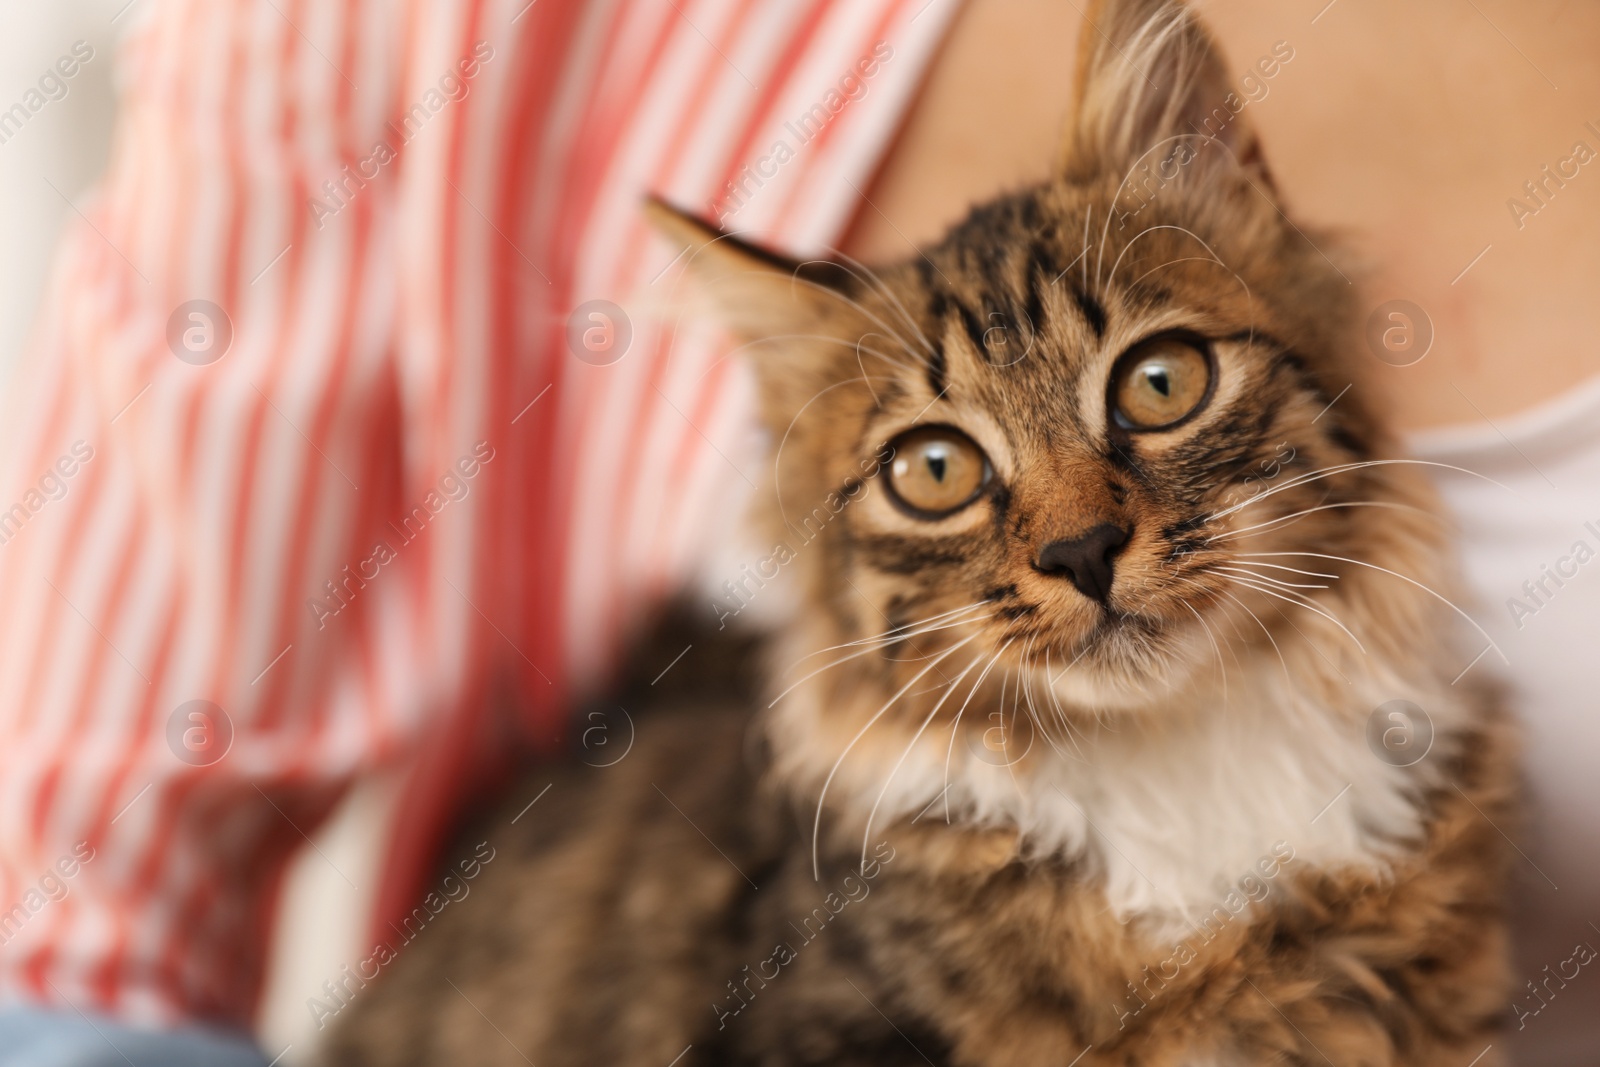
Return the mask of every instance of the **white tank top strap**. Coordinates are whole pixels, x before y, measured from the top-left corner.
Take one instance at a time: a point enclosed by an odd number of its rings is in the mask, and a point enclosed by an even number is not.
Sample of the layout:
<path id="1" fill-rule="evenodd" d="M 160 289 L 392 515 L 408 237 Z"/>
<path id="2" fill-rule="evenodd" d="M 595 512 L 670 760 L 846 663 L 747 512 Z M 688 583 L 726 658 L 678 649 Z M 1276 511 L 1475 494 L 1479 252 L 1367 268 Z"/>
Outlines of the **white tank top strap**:
<path id="1" fill-rule="evenodd" d="M 1407 435 L 1406 441 L 1413 455 L 1422 459 L 1462 463 L 1469 466 L 1506 460 L 1538 462 L 1540 456 L 1565 456 L 1589 448 L 1600 450 L 1600 374 L 1538 405 L 1512 415 L 1479 422 L 1426 429 Z"/>

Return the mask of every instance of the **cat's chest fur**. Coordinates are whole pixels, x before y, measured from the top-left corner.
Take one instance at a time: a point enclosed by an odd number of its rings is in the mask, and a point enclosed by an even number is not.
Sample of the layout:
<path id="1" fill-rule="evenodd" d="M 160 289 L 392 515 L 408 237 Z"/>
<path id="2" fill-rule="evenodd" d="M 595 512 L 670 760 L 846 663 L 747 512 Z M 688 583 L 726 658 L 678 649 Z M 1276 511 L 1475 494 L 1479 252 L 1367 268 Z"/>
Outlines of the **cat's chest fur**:
<path id="1" fill-rule="evenodd" d="M 864 966 L 886 983 L 872 992 L 941 1020 L 950 1063 L 1064 1063 L 1080 1050 L 1091 1061 L 1186 1065 L 1264 1062 L 1262 1047 L 1239 1036 L 1280 1022 L 1279 1005 L 1331 996 L 1363 1003 L 1400 978 L 1386 968 L 1404 964 L 1430 974 L 1453 952 L 1464 980 L 1499 963 L 1494 941 L 1446 934 L 1465 899 L 1487 895 L 1481 884 L 1462 894 L 1456 871 L 1465 840 L 1482 855 L 1495 832 L 1475 807 L 1489 794 L 1475 766 L 1484 738 L 1454 732 L 1466 698 L 1430 694 L 1444 727 L 1428 767 L 1396 768 L 1374 754 L 1358 721 L 1346 730 L 1327 725 L 1341 719 L 1249 699 L 1237 678 L 1231 714 L 1195 717 L 1179 729 L 1086 733 L 1071 757 L 1040 737 L 1050 756 L 1008 765 L 981 748 L 949 748 L 943 735 L 909 747 L 891 788 L 882 789 L 884 761 L 875 754 L 878 776 L 835 775 L 840 827 L 822 829 L 820 884 L 804 859 L 786 900 L 801 903 L 852 867 L 864 840 L 875 858 L 889 842 L 897 856 L 872 888 L 874 897 L 815 959 L 820 983 L 827 968 Z M 1314 1041 L 1373 1039 L 1333 1014 Z M 1477 802 L 1439 783 L 1435 767 L 1462 775 Z M 866 836 L 859 814 L 875 804 L 878 814 Z M 1347 700 L 1366 701 L 1372 695 L 1352 684 Z M 946 825 L 941 802 L 949 795 L 954 825 Z M 1409 925 L 1436 930 L 1412 942 Z"/>
<path id="2" fill-rule="evenodd" d="M 1207 714 L 1176 711 L 1166 722 L 1081 723 L 1047 732 L 1029 714 L 993 713 L 988 731 L 951 738 L 949 730 L 923 732 L 888 760 L 864 738 L 857 757 L 838 762 L 822 821 L 838 817 L 864 833 L 866 812 L 877 829 L 905 819 L 1016 832 L 1020 856 L 1069 862 L 1104 893 L 1105 905 L 1119 922 L 1139 921 L 1164 935 L 1180 932 L 1233 894 L 1259 899 L 1273 889 L 1263 869 L 1279 867 L 1286 854 L 1302 869 L 1353 871 L 1379 878 L 1403 844 L 1416 844 L 1426 817 L 1422 796 L 1436 780 L 1439 751 L 1431 763 L 1402 768 L 1374 753 L 1366 728 L 1367 710 L 1384 702 L 1394 682 L 1359 678 L 1339 693 L 1343 714 L 1310 705 L 1314 698 L 1286 687 L 1272 670 L 1235 671 L 1231 690 L 1189 694 L 1190 704 L 1216 703 Z M 820 725 L 830 705 L 802 698 L 775 709 L 772 725 L 786 777 L 821 782 L 829 770 L 801 739 L 832 734 Z M 1433 726 L 1448 731 L 1466 715 L 1455 694 L 1408 690 L 1434 708 Z"/>
<path id="3" fill-rule="evenodd" d="M 1214 790 L 1198 770 L 1234 751 L 1222 735 L 1177 746 L 1189 761 L 1100 768 L 1062 788 L 1063 808 L 1036 809 L 1040 827 L 1076 834 L 1082 849 L 1022 857 L 1012 828 L 982 829 L 968 816 L 948 827 L 934 809 L 883 818 L 870 833 L 867 869 L 860 867 L 861 825 L 826 821 L 813 873 L 809 811 L 796 808 L 782 768 L 750 760 L 750 708 L 641 716 L 636 744 L 616 766 L 555 768 L 509 802 L 485 830 L 500 856 L 473 888 L 473 904 L 451 908 L 342 1019 L 335 1063 L 523 1062 L 482 1019 L 492 1017 L 517 1049 L 539 1064 L 665 1063 L 691 1046 L 681 1065 L 987 1064 L 1097 1067 L 1279 1062 L 1318 1047 L 1334 1061 L 1459 1065 L 1483 1047 L 1482 1030 L 1503 1006 L 1497 982 L 1502 945 L 1492 921 L 1505 852 L 1488 818 L 1504 819 L 1510 781 L 1499 736 L 1470 730 L 1448 759 L 1454 785 L 1428 794 L 1421 841 L 1379 870 L 1373 858 L 1335 870 L 1318 858 L 1340 854 L 1382 807 L 1334 816 L 1358 792 L 1385 795 L 1364 778 L 1319 817 L 1311 799 L 1261 811 L 1296 765 L 1267 744 L 1236 789 L 1220 764 Z M 1303 815 L 1309 828 L 1287 850 L 1273 848 L 1279 820 Z M 1158 886 L 1200 899 L 1189 911 L 1164 906 Z M 1240 828 L 1246 810 L 1263 818 L 1259 835 Z M 438 996 L 442 975 L 459 985 L 459 997 Z M 1379 1059 L 1394 1047 L 1410 1050 L 1407 1060 Z M 532 818 L 515 819 L 548 787 Z M 1224 807 L 1208 816 L 1197 796 Z M 1135 880 L 1153 903 L 1141 908 Z M 1160 861 L 1162 841 L 1177 857 Z"/>

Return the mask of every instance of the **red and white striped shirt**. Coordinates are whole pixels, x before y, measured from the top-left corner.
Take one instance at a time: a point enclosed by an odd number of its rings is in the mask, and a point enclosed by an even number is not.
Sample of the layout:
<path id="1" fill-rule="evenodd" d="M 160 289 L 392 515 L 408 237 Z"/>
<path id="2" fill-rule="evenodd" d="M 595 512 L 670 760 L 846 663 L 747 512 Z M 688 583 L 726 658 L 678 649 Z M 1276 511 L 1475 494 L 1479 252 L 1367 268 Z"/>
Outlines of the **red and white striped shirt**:
<path id="1" fill-rule="evenodd" d="M 547 742 L 647 603 L 702 566 L 754 480 L 751 386 L 713 334 L 674 332 L 666 307 L 680 267 L 641 221 L 639 199 L 652 190 L 798 253 L 840 239 L 952 13 L 955 0 L 161 0 L 136 7 L 120 56 L 122 95 L 113 164 L 95 200 L 62 246 L 0 457 L 0 996 L 108 1010 L 131 1020 L 250 1019 L 278 887 L 288 858 L 358 775 L 403 766 L 411 782 L 394 824 L 379 919 L 405 911 L 496 706 Z M 576 327 L 632 333 L 622 358 L 576 358 L 567 336 L 575 308 L 595 299 L 621 306 L 629 323 L 576 316 Z"/>

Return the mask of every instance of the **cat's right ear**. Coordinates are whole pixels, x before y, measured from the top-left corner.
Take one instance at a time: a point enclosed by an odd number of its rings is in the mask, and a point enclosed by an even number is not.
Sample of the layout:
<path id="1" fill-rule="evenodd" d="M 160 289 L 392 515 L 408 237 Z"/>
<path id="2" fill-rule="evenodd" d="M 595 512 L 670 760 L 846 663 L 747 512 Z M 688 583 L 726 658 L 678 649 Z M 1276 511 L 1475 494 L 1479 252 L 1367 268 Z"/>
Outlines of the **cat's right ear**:
<path id="1" fill-rule="evenodd" d="M 714 314 L 727 328 L 748 340 L 797 335 L 829 337 L 852 343 L 864 332 L 851 293 L 857 279 L 846 266 L 827 260 L 802 261 L 791 259 L 739 238 L 654 196 L 646 201 L 645 213 L 658 230 L 672 242 L 687 250 L 687 270 L 702 294 L 711 301 Z"/>

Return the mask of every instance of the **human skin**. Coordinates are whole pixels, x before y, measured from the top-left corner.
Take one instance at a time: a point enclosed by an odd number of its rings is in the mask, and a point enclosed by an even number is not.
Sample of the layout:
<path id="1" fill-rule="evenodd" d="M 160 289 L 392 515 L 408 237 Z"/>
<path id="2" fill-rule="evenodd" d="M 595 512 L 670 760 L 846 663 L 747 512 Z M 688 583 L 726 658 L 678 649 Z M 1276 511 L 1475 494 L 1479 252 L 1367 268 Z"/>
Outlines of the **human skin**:
<path id="1" fill-rule="evenodd" d="M 1600 372 L 1600 158 L 1584 166 L 1518 227 L 1506 202 L 1514 196 L 1535 207 L 1522 186 L 1570 155 L 1578 139 L 1600 151 L 1600 5 L 1580 0 L 1408 0 L 1404 5 L 1365 0 L 1214 0 L 1194 4 L 1240 76 L 1284 40 L 1295 54 L 1267 83 L 1268 94 L 1247 106 L 1288 210 L 1311 231 L 1334 231 L 1363 308 L 1399 298 L 1423 307 L 1436 333 L 1429 354 L 1409 367 L 1378 366 L 1375 376 L 1401 429 L 1495 421 L 1538 404 Z M 898 258 L 938 235 L 973 203 L 1050 173 L 1071 97 L 1076 41 L 1086 4 L 1063 0 L 966 0 L 928 74 L 923 90 L 843 245 L 864 261 Z"/>

